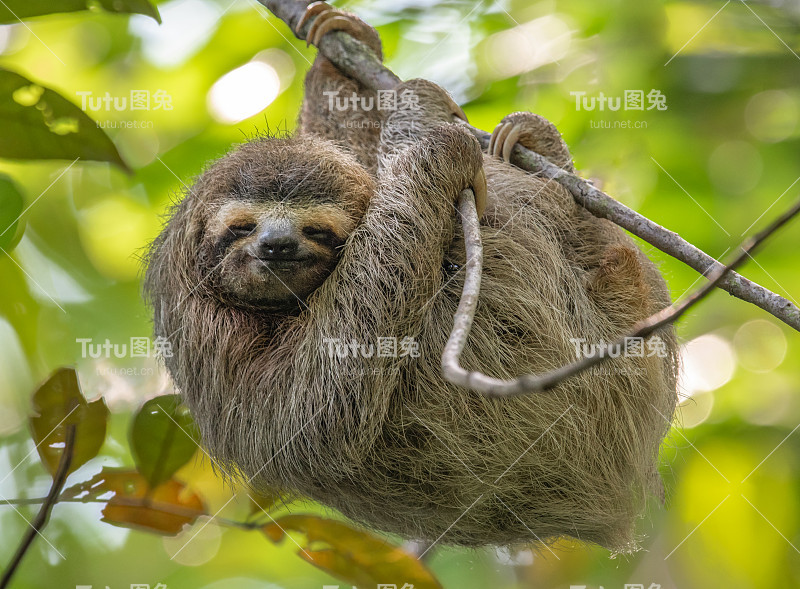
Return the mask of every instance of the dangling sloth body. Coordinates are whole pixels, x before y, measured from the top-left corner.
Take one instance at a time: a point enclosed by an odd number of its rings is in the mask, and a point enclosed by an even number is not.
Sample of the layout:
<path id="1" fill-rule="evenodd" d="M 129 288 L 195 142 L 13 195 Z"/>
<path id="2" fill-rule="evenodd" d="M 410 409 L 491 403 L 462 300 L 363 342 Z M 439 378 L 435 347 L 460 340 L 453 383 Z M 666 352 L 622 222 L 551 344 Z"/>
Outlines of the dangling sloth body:
<path id="1" fill-rule="evenodd" d="M 375 97 L 319 55 L 309 74 L 298 135 L 285 139 L 265 138 L 246 143 L 209 167 L 177 206 L 149 256 L 145 288 L 154 310 L 155 333 L 171 341 L 173 355 L 164 361 L 193 415 L 209 452 L 256 488 L 275 488 L 313 498 L 368 526 L 412 538 L 464 545 L 509 544 L 571 536 L 622 551 L 633 546 L 633 523 L 649 492 L 660 492 L 656 454 L 675 407 L 675 341 L 671 330 L 660 333 L 665 353 L 616 359 L 570 379 L 547 393 L 495 400 L 444 382 L 439 358 L 450 331 L 463 282 L 464 248 L 454 204 L 461 189 L 473 186 L 480 195 L 484 170 L 489 190 L 483 215 L 484 273 L 476 318 L 462 362 L 466 368 L 505 378 L 552 369 L 576 358 L 576 340 L 599 344 L 615 339 L 635 322 L 669 303 L 661 274 L 619 229 L 581 209 L 564 189 L 481 152 L 478 142 L 452 118 L 460 110 L 441 89 L 424 81 L 412 81 L 397 88 L 417 96 L 419 108 L 387 112 L 328 109 L 329 93 Z M 491 150 L 500 153 L 510 137 L 571 169 L 571 157 L 554 127 L 535 115 L 515 114 L 497 133 Z M 351 16 L 349 30 L 381 53 L 377 33 Z"/>

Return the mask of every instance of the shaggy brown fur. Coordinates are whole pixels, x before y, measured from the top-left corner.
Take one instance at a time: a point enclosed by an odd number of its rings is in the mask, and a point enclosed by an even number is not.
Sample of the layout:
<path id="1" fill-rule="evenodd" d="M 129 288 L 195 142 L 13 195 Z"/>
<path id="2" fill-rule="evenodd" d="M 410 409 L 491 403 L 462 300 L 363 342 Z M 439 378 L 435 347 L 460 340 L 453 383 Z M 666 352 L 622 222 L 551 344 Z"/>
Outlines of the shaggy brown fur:
<path id="1" fill-rule="evenodd" d="M 318 54 L 306 78 L 305 95 L 299 118 L 299 134 L 331 140 L 340 148 L 350 153 L 369 171 L 374 174 L 377 166 L 379 137 L 383 121 L 378 106 L 378 97 L 376 92 L 365 87 L 358 82 L 341 74 L 333 64 L 322 55 Z M 378 32 L 354 15 L 348 14 L 355 29 L 362 31 L 358 38 L 374 51 L 378 58 L 382 60 L 382 45 Z M 354 96 L 358 97 L 364 107 L 342 112 L 336 108 Z M 331 103 L 335 106 L 332 110 L 327 107 Z"/>
<path id="2" fill-rule="evenodd" d="M 476 140 L 452 120 L 452 101 L 433 84 L 414 80 L 400 87 L 419 94 L 421 110 L 395 111 L 382 122 L 379 163 L 370 165 L 370 137 L 349 143 L 352 112 L 325 113 L 325 137 L 341 128 L 338 147 L 308 129 L 314 114 L 328 109 L 321 89 L 342 87 L 342 75 L 317 66 L 310 73 L 300 135 L 287 139 L 261 139 L 244 145 L 210 167 L 178 205 L 150 254 L 144 287 L 154 308 L 156 334 L 169 338 L 174 353 L 165 363 L 196 420 L 208 451 L 258 488 L 271 487 L 308 496 L 374 528 L 411 538 L 474 546 L 551 540 L 566 535 L 625 551 L 634 545 L 633 523 L 650 491 L 658 492 L 657 453 L 676 404 L 674 335 L 661 331 L 668 357 L 619 358 L 572 378 L 547 393 L 497 400 L 447 384 L 441 376 L 440 356 L 450 330 L 463 282 L 464 243 L 452 203 L 484 165 L 490 196 L 481 227 L 485 253 L 483 282 L 474 325 L 462 361 L 466 368 L 502 378 L 551 369 L 575 359 L 574 337 L 594 344 L 613 340 L 633 323 L 670 302 L 663 280 L 652 264 L 617 227 L 582 210 L 562 187 L 482 154 Z M 258 288 L 250 266 L 233 264 L 208 225 L 227 204 L 249 202 L 259 223 L 279 206 L 327 221 L 328 213 L 315 213 L 318 200 L 340 208 L 352 223 L 336 223 L 347 235 L 334 268 L 297 309 L 273 307 L 253 295 Z M 331 340 L 375 346 L 381 337 L 415 338 L 420 356 L 384 357 L 330 353 Z M 240 296 L 230 282 L 251 280 L 247 296 Z"/>

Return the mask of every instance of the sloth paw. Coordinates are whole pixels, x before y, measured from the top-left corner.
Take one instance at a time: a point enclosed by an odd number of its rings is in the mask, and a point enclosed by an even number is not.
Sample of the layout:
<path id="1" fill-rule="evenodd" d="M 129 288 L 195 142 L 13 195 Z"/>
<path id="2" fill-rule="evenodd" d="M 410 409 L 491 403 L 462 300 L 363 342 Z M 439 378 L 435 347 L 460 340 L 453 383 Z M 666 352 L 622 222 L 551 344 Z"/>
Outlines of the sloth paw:
<path id="1" fill-rule="evenodd" d="M 381 50 L 380 39 L 375 30 L 355 15 L 338 10 L 322 1 L 318 1 L 309 5 L 296 27 L 296 32 L 300 32 L 309 19 L 316 16 L 306 36 L 307 45 L 311 44 L 318 46 L 323 36 L 331 31 L 342 31 L 365 43 L 380 56 Z"/>
<path id="2" fill-rule="evenodd" d="M 454 201 L 458 200 L 460 193 L 466 188 L 472 189 L 479 218 L 483 215 L 487 202 L 487 181 L 483 165 L 483 155 L 479 143 L 471 133 L 460 123 L 447 123 L 436 127 L 426 135 L 422 141 L 406 152 L 406 157 L 413 159 L 413 168 L 433 175 L 428 181 L 440 184 L 441 191 L 454 196 Z"/>
<path id="3" fill-rule="evenodd" d="M 516 112 L 505 117 L 492 133 L 488 149 L 488 154 L 509 162 L 514 145 L 518 142 L 525 147 L 542 155 L 556 165 L 568 171 L 574 170 L 570 153 L 561 135 L 554 125 L 539 115 L 527 112 Z"/>
<path id="4" fill-rule="evenodd" d="M 424 79 L 416 78 L 404 82 L 395 87 L 397 97 L 409 93 L 415 98 L 417 107 L 415 110 L 419 112 L 430 121 L 451 122 L 456 118 L 468 122 L 466 114 L 447 91 L 433 82 Z"/>

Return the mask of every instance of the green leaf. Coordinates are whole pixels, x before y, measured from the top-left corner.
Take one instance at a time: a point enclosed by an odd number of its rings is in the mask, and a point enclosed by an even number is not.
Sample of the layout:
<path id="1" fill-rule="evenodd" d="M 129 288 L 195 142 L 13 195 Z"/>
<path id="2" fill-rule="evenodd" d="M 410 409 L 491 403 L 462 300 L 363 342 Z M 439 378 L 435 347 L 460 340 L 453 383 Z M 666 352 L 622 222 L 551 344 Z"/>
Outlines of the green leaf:
<path id="1" fill-rule="evenodd" d="M 0 157 L 20 159 L 83 159 L 109 162 L 129 171 L 113 143 L 101 128 L 79 108 L 54 91 L 43 87 L 16 73 L 0 68 L 0 128 L 4 129 L 0 136 Z"/>
<path id="2" fill-rule="evenodd" d="M 288 515 L 262 527 L 263 533 L 274 542 L 280 541 L 289 530 L 304 533 L 307 538 L 306 546 L 298 552 L 299 556 L 308 562 L 348 583 L 358 586 L 375 586 L 379 584 L 394 583 L 399 587 L 409 584 L 416 589 L 441 589 L 441 585 L 423 563 L 411 555 L 364 530 L 355 528 L 343 522 L 310 515 Z M 319 544 L 327 545 L 326 549 L 320 549 Z"/>
<path id="3" fill-rule="evenodd" d="M 152 488 L 171 478 L 174 473 L 191 459 L 198 447 L 196 429 L 188 409 L 182 404 L 178 395 L 165 395 L 149 400 L 135 416 L 131 432 L 131 448 L 137 467 Z"/>
<path id="4" fill-rule="evenodd" d="M 0 5 L 0 24 L 16 23 L 23 19 L 56 13 L 65 13 L 93 9 L 97 4 L 105 10 L 114 13 L 124 13 L 141 14 L 151 17 L 160 24 L 161 19 L 157 8 L 146 0 L 100 0 L 96 3 L 85 0 L 5 0 Z"/>
<path id="5" fill-rule="evenodd" d="M 65 443 L 66 425 L 76 424 L 76 435 L 73 456 L 69 472 L 73 472 L 97 454 L 105 439 L 108 410 L 102 398 L 88 404 L 80 391 L 77 374 L 73 368 L 59 368 L 34 394 L 33 399 L 34 413 L 30 420 L 34 440 L 43 463 L 52 475 L 56 472 Z"/>
<path id="6" fill-rule="evenodd" d="M 10 177 L 0 173 L 0 248 L 2 248 L 7 252 L 13 248 L 21 236 L 21 232 L 18 233 L 19 218 L 23 212 L 24 200 L 22 196 Z"/>

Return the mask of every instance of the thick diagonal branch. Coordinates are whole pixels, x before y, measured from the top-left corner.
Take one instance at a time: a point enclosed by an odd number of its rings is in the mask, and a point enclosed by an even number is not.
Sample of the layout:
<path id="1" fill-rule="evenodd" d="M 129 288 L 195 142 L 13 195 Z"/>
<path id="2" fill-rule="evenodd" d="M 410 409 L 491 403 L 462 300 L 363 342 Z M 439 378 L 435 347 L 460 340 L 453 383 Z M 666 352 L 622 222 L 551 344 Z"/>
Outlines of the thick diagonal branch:
<path id="1" fill-rule="evenodd" d="M 538 173 L 557 182 L 566 188 L 577 202 L 594 215 L 611 221 L 707 277 L 721 271 L 724 267 L 713 258 L 674 233 L 630 209 L 577 176 L 568 173 L 550 162 L 544 157 L 517 144 L 512 151 L 512 163 L 530 172 Z M 322 37 L 318 50 L 347 75 L 359 81 L 367 87 L 376 90 L 394 88 L 401 80 L 380 62 L 371 50 L 364 44 L 344 33 L 332 32 Z M 734 272 L 728 272 L 717 285 L 734 296 L 758 306 L 800 332 L 800 309 L 790 301 Z M 294 31 L 306 8 L 307 2 L 300 0 L 258 0 Z M 469 127 L 485 149 L 488 145 L 490 134 L 482 130 Z M 297 34 L 299 38 L 304 38 L 313 21 L 311 18 Z"/>

